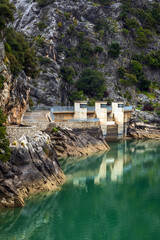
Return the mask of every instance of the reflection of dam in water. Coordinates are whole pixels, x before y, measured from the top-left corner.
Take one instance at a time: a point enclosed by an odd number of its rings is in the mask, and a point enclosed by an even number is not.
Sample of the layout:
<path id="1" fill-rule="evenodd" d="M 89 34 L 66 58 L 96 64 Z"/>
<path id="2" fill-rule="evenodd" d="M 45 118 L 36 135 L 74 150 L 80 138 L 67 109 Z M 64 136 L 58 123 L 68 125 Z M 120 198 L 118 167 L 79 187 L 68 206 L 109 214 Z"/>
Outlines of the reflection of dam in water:
<path id="1" fill-rule="evenodd" d="M 73 157 L 71 160 L 67 160 L 68 162 L 69 163 L 65 163 L 65 168 L 64 170 L 68 180 L 74 182 L 72 183 L 76 186 L 84 186 L 88 179 L 89 180 L 93 180 L 95 184 L 99 184 L 105 180 L 103 179 L 109 179 L 112 181 L 120 181 L 121 177 L 123 176 L 123 172 L 124 164 L 128 162 L 130 160 L 126 158 L 125 150 L 126 152 L 127 145 L 119 143 L 116 145 L 116 149 L 114 149 L 114 151 L 102 153 L 97 156 L 93 156 L 83 159 L 78 159 L 80 160 L 75 162 Z"/>
<path id="2" fill-rule="evenodd" d="M 119 182 L 123 181 L 123 174 L 131 169 L 131 165 L 132 166 L 139 164 L 138 156 L 142 157 L 141 152 L 144 156 L 144 163 L 145 159 L 144 151 L 153 151 L 153 146 L 151 146 L 149 141 L 125 141 L 127 140 L 118 142 L 116 145 L 114 143 L 110 143 L 111 150 L 110 151 L 86 158 L 82 158 L 78 159 L 71 158 L 66 161 L 62 162 L 62 166 L 67 177 L 68 181 L 72 181 L 74 186 L 78 186 L 85 187 L 88 180 L 89 181 L 93 181 L 94 184 L 100 184 L 107 180 L 115 182 Z M 148 154 L 147 156 L 147 161 L 150 159 Z"/>
<path id="3" fill-rule="evenodd" d="M 160 180 L 160 142 L 152 140 L 142 141 L 137 140 L 133 141 L 125 141 L 110 143 L 111 150 L 104 154 L 100 154 L 86 158 L 76 159 L 66 159 L 61 161 L 61 165 L 69 181 L 63 186 L 61 190 L 53 193 L 42 193 L 32 197 L 23 208 L 8 209 L 0 211 L 0 240 L 83 240 L 134 240 L 156 240 L 160 239 L 160 206 L 159 202 L 160 196 L 160 190 L 159 186 Z M 77 181 L 77 187 L 73 186 L 73 181 Z"/>

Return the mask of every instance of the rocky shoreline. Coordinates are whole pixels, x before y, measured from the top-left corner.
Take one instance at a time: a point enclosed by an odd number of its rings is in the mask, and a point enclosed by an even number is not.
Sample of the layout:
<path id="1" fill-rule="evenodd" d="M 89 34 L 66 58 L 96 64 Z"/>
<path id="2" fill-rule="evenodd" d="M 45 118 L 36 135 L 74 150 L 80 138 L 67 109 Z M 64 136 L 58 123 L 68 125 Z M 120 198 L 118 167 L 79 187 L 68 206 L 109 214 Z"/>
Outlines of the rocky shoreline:
<path id="1" fill-rule="evenodd" d="M 55 150 L 49 142 L 49 135 L 39 132 L 33 139 L 27 136 L 23 136 L 18 142 L 14 143 L 15 144 L 12 148 L 12 152 L 10 161 L 6 162 L 0 162 L 0 207 L 9 207 L 24 206 L 25 202 L 25 198 L 30 194 L 42 191 L 54 190 L 64 183 L 65 179 L 64 173 L 61 169 L 57 160 L 57 155 Z"/>
<path id="2" fill-rule="evenodd" d="M 42 191 L 53 191 L 60 187 L 65 181 L 65 176 L 58 162 L 58 157 L 78 156 L 89 155 L 96 152 L 109 150 L 109 147 L 103 139 L 101 130 L 99 127 L 90 129 L 68 129 L 56 128 L 51 124 L 45 132 L 37 132 L 33 138 L 26 136 L 22 136 L 17 142 L 13 142 L 11 147 L 12 151 L 10 162 L 0 162 L 0 208 L 23 206 L 25 205 L 25 199 L 30 195 Z"/>
<path id="3" fill-rule="evenodd" d="M 79 157 L 92 154 L 101 151 L 105 151 L 110 149 L 108 145 L 104 139 L 103 140 L 102 132 L 100 128 L 101 127 L 81 128 L 82 129 L 76 128 L 73 129 L 69 128 L 60 128 L 62 127 L 54 128 L 54 123 L 49 125 L 48 129 L 46 131 L 50 136 L 56 152 L 59 158 L 60 157 L 69 157 L 73 156 L 75 157 Z"/>
<path id="4" fill-rule="evenodd" d="M 130 121 L 130 124 L 128 129 L 128 133 L 132 138 L 137 139 L 160 139 L 160 117 L 159 119 L 157 115 L 155 117 L 154 114 L 149 113 L 137 110 L 135 110 L 132 115 L 132 117 Z"/>

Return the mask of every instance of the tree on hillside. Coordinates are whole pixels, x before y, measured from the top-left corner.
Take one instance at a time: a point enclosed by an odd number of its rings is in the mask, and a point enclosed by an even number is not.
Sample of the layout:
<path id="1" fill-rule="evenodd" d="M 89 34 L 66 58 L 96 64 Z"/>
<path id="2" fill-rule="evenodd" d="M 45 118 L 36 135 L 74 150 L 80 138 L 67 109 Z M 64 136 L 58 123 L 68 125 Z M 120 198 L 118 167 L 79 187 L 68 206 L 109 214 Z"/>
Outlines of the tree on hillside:
<path id="1" fill-rule="evenodd" d="M 9 4 L 9 0 L 0 0 L 0 31 L 5 29 L 7 23 L 14 20 L 13 12 L 15 9 L 14 5 L 10 3 Z"/>
<path id="2" fill-rule="evenodd" d="M 86 68 L 82 73 L 81 77 L 77 82 L 77 84 L 76 84 L 79 91 L 81 91 L 81 90 L 87 95 L 91 97 L 96 97 L 98 99 L 102 99 L 106 90 L 105 83 L 105 79 L 102 72 L 95 70 L 93 70 L 89 68 Z"/>
<path id="3" fill-rule="evenodd" d="M 1 161 L 5 161 L 9 160 L 10 156 L 9 140 L 8 140 L 7 136 L 6 127 L 4 125 L 6 121 L 6 117 L 5 117 L 1 108 L 0 109 L 0 159 Z"/>

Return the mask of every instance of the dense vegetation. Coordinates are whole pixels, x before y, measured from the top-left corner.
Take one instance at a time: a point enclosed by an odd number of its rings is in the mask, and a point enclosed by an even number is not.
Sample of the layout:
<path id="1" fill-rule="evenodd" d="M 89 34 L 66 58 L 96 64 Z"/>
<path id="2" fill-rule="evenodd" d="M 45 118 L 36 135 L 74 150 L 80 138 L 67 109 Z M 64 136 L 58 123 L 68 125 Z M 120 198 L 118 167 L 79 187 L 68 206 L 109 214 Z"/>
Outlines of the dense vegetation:
<path id="1" fill-rule="evenodd" d="M 18 33 L 12 28 L 7 28 L 5 31 L 5 35 L 6 39 L 5 48 L 7 55 L 8 58 L 10 62 L 10 66 L 12 73 L 16 76 L 22 69 L 25 71 L 26 75 L 31 77 L 34 78 L 38 75 L 37 60 L 36 58 L 34 49 L 30 46 L 29 42 L 27 42 L 25 38 L 22 34 Z"/>
<path id="2" fill-rule="evenodd" d="M 81 77 L 77 82 L 76 84 L 79 91 L 82 90 L 87 96 L 92 97 L 96 97 L 98 99 L 103 99 L 104 94 L 106 90 L 105 83 L 105 78 L 103 76 L 102 72 L 96 71 L 98 70 L 93 70 L 89 68 L 83 70 Z"/>
<path id="3" fill-rule="evenodd" d="M 14 20 L 13 12 L 15 9 L 14 5 L 10 3 L 9 4 L 9 0 L 0 0 L 0 31 L 5 29 L 7 23 Z"/>

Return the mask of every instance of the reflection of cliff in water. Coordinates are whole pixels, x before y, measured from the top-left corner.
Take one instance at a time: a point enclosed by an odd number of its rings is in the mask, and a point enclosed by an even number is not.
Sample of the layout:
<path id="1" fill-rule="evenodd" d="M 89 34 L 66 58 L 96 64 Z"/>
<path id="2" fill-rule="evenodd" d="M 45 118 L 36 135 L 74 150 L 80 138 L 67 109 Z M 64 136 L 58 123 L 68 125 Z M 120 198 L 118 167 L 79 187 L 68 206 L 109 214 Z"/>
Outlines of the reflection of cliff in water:
<path id="1" fill-rule="evenodd" d="M 70 179 L 87 177 L 85 182 L 86 188 L 73 187 L 71 181 L 64 185 L 61 191 L 48 196 L 46 195 L 30 200 L 24 208 L 9 209 L 0 211 L 0 240 L 80 240 L 84 239 L 95 240 L 112 240 L 110 239 L 119 240 L 130 239 L 143 240 L 142 235 L 134 229 L 139 229 L 140 233 L 152 232 L 153 238 L 145 238 L 148 239 L 159 239 L 160 233 L 160 208 L 159 204 L 160 194 L 159 188 L 160 176 L 160 143 L 152 140 L 150 141 L 124 141 L 117 143 L 110 143 L 111 151 L 93 158 L 87 158 L 86 162 L 82 159 L 77 159 L 74 166 L 73 159 L 63 166 Z M 133 237 L 129 237 L 131 232 Z"/>

